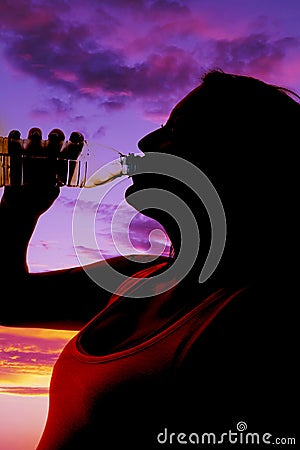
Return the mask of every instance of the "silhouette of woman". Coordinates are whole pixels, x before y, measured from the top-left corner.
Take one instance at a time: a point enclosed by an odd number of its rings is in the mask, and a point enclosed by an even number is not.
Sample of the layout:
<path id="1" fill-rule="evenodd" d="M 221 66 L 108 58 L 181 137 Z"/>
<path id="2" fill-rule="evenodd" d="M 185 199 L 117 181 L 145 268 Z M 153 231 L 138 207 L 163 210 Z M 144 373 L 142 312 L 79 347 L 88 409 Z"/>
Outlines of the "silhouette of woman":
<path id="1" fill-rule="evenodd" d="M 165 125 L 141 139 L 137 145 L 143 153 L 158 151 L 180 156 L 201 169 L 213 183 L 223 203 L 228 227 L 226 245 L 221 261 L 213 274 L 205 283 L 199 284 L 198 278 L 209 251 L 211 234 L 209 217 L 202 203 L 191 189 L 176 179 L 162 175 L 146 174 L 132 176 L 133 184 L 126 190 L 126 198 L 132 206 L 137 207 L 131 194 L 153 187 L 174 193 L 192 209 L 200 231 L 201 245 L 195 264 L 186 277 L 169 290 L 140 299 L 130 297 L 131 290 L 137 292 L 154 274 L 163 273 L 174 261 L 162 258 L 141 268 L 138 263 L 130 263 L 121 258 L 113 258 L 111 264 L 126 275 L 135 274 L 136 280 L 129 279 L 118 294 L 111 296 L 88 281 L 80 269 L 41 275 L 23 273 L 24 281 L 30 289 L 37 285 L 40 293 L 48 285 L 55 299 L 42 308 L 38 300 L 30 300 L 15 319 L 13 311 L 5 311 L 3 323 L 9 324 L 49 320 L 78 321 L 78 326 L 89 320 L 63 350 L 54 368 L 50 389 L 50 406 L 46 425 L 37 450 L 54 450 L 104 448 L 160 448 L 163 444 L 177 446 L 208 442 L 203 434 L 212 433 L 210 438 L 229 443 L 229 436 L 242 444 L 243 436 L 236 424 L 243 420 L 258 441 L 266 432 L 273 443 L 277 436 L 287 436 L 295 433 L 294 401 L 296 385 L 294 318 L 296 286 L 294 260 L 297 232 L 296 198 L 297 166 L 294 161 L 298 140 L 296 132 L 300 119 L 300 107 L 291 91 L 250 77 L 226 73 L 217 70 L 206 73 L 200 84 L 174 107 Z M 1 205 L 1 225 L 6 227 L 11 209 L 20 212 L 22 194 L 30 200 L 19 216 L 18 226 L 22 231 L 22 238 L 16 247 L 24 265 L 25 248 L 38 216 L 50 206 L 58 195 L 57 187 L 41 193 L 4 193 Z M 175 261 L 182 245 L 180 227 L 170 215 L 159 209 L 149 208 L 142 213 L 159 221 L 165 228 L 173 244 Z M 98 304 L 82 305 L 81 289 L 93 291 Z M 78 300 L 75 305 L 68 301 L 69 296 L 60 294 L 76 291 Z M 67 300 L 61 309 L 62 298 Z"/>

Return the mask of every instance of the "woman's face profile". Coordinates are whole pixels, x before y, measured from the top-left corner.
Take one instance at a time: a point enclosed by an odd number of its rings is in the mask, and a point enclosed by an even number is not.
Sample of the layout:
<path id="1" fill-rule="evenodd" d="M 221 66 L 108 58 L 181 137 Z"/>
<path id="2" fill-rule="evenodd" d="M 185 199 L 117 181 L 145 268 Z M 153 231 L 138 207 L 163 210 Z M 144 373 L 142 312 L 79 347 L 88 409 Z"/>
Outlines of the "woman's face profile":
<path id="1" fill-rule="evenodd" d="M 181 157 L 189 160 L 189 149 L 190 145 L 186 145 L 189 136 L 189 142 L 194 139 L 195 133 L 190 129 L 191 125 L 188 118 L 192 116 L 193 112 L 191 100 L 196 99 L 196 104 L 198 101 L 198 93 L 202 86 L 199 86 L 184 97 L 172 110 L 165 124 L 141 138 L 138 142 L 138 147 L 147 157 L 147 153 L 154 152 L 164 153 Z M 146 174 L 132 175 L 132 185 L 127 188 L 125 195 L 126 199 L 131 206 L 135 207 L 134 200 L 130 198 L 130 194 L 135 193 L 144 189 L 154 188 L 168 190 L 168 189 L 176 195 L 180 196 L 180 192 L 178 192 L 178 185 L 175 185 L 170 178 L 156 174 Z M 155 219 L 162 223 L 162 217 L 160 211 L 148 210 L 146 212 L 142 211 L 146 215 Z"/>

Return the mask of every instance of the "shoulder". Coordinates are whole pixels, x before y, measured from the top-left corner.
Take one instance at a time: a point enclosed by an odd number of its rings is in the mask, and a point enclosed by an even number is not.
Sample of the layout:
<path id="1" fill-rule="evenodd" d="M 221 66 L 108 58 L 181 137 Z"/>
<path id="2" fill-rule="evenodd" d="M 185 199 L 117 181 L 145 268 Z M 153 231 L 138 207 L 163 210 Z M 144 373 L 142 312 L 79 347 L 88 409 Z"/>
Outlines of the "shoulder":
<path id="1" fill-rule="evenodd" d="M 291 405 L 296 391 L 295 342 L 294 329 L 288 319 L 291 313 L 284 309 L 284 298 L 281 298 L 281 308 L 275 293 L 257 289 L 246 289 L 230 301 L 219 313 L 204 331 L 200 334 L 189 349 L 176 374 L 176 385 L 184 406 L 188 398 L 205 409 L 204 422 L 210 423 L 217 422 L 221 425 L 237 417 L 251 420 L 254 426 L 287 426 L 294 420 Z"/>

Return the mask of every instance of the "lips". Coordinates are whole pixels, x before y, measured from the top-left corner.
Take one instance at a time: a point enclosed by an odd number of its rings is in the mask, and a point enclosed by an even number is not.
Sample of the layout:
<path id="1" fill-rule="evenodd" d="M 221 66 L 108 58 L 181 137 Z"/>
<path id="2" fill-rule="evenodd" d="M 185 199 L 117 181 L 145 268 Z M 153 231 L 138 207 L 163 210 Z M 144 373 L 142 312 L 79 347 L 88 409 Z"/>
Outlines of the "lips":
<path id="1" fill-rule="evenodd" d="M 132 179 L 133 184 L 128 187 L 125 192 L 125 198 L 127 199 L 128 196 L 138 191 L 139 190 L 138 186 L 138 182 L 136 180 L 137 175 L 131 177 Z"/>

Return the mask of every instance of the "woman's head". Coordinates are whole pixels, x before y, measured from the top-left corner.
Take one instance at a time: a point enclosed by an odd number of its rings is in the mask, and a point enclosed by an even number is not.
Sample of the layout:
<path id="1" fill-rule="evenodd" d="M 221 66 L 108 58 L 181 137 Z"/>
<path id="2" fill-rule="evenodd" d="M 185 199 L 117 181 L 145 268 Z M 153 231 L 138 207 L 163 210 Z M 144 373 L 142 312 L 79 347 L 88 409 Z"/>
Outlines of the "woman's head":
<path id="1" fill-rule="evenodd" d="M 289 91 L 263 82 L 254 78 L 224 73 L 220 71 L 212 71 L 204 76 L 200 85 L 193 90 L 174 107 L 165 125 L 141 139 L 138 145 L 144 153 L 157 151 L 176 155 L 188 160 L 200 169 L 212 182 L 220 197 L 225 211 L 228 227 L 227 241 L 223 261 L 228 265 L 235 265 L 249 273 L 249 266 L 255 271 L 261 263 L 261 258 L 265 259 L 272 248 L 281 246 L 280 239 L 287 236 L 288 220 L 290 216 L 296 181 L 296 153 L 298 146 L 297 130 L 300 124 L 300 105 Z M 133 177 L 133 186 L 128 189 L 127 195 L 137 190 L 155 187 L 169 190 L 183 199 L 192 210 L 198 222 L 203 246 L 203 253 L 208 252 L 210 223 L 203 206 L 189 188 L 174 180 L 161 176 L 148 174 Z M 143 212 L 162 223 L 175 247 L 176 252 L 180 246 L 180 231 L 174 220 L 162 212 L 152 209 Z M 256 261 L 260 252 L 260 262 Z M 201 262 L 205 258 L 202 252 Z"/>

